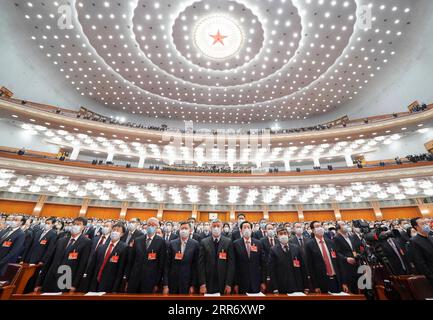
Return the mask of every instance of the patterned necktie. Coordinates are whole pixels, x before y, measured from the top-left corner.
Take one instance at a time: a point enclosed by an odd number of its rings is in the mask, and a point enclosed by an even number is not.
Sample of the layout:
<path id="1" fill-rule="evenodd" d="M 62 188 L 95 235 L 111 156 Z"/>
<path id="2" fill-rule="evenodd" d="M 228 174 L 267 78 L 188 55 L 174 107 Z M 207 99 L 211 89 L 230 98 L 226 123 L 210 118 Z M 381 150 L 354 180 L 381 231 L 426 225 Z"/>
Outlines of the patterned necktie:
<path id="1" fill-rule="evenodd" d="M 151 238 L 148 237 L 146 240 L 146 249 L 148 249 L 150 245 L 151 241 Z"/>

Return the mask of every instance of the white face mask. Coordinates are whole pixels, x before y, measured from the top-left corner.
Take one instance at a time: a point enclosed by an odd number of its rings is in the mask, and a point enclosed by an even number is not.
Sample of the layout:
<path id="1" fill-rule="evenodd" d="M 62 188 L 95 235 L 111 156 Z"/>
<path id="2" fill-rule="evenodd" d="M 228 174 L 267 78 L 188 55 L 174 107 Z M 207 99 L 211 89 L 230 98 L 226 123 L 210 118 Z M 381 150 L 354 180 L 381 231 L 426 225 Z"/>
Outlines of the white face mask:
<path id="1" fill-rule="evenodd" d="M 112 231 L 110 235 L 111 240 L 112 240 L 116 241 L 120 239 L 120 232 L 114 231 Z"/>
<path id="2" fill-rule="evenodd" d="M 52 224 L 45 224 L 44 227 L 45 230 L 48 231 L 52 229 Z"/>
<path id="3" fill-rule="evenodd" d="M 17 221 L 11 221 L 10 223 L 10 227 L 13 229 L 18 227 L 19 225 Z"/>
<path id="4" fill-rule="evenodd" d="M 286 245 L 288 243 L 289 239 L 288 235 L 282 235 L 278 237 L 278 238 L 281 244 L 282 243 L 284 245 Z"/>
<path id="5" fill-rule="evenodd" d="M 244 229 L 242 232 L 243 236 L 246 238 L 250 238 L 252 233 L 251 229 Z"/>
<path id="6" fill-rule="evenodd" d="M 273 229 L 269 229 L 267 232 L 268 237 L 269 237 L 273 238 L 275 235 L 275 231 Z"/>
<path id="7" fill-rule="evenodd" d="M 191 232 L 187 229 L 181 229 L 179 232 L 181 238 L 185 238 L 189 237 L 190 233 Z"/>
<path id="8" fill-rule="evenodd" d="M 71 228 L 71 233 L 72 235 L 76 235 L 80 233 L 81 231 L 81 226 L 77 225 L 73 225 Z"/>
<path id="9" fill-rule="evenodd" d="M 314 233 L 319 236 L 323 236 L 325 231 L 323 227 L 319 227 L 314 229 Z"/>
<path id="10" fill-rule="evenodd" d="M 128 226 L 128 230 L 131 231 L 137 230 L 136 229 L 137 227 L 136 223 L 129 223 Z"/>
<path id="11" fill-rule="evenodd" d="M 224 232 L 228 233 L 230 230 L 230 228 L 229 227 L 225 227 L 224 230 Z"/>
<path id="12" fill-rule="evenodd" d="M 166 232 L 171 232 L 172 231 L 172 227 L 173 226 L 169 225 L 167 226 L 166 227 Z"/>
<path id="13" fill-rule="evenodd" d="M 300 236 L 301 235 L 303 234 L 303 228 L 299 227 L 298 227 L 294 229 L 296 230 L 295 231 L 296 235 Z"/>
<path id="14" fill-rule="evenodd" d="M 103 227 L 101 230 L 103 235 L 108 235 L 110 232 L 111 231 L 110 228 L 106 227 Z"/>
<path id="15" fill-rule="evenodd" d="M 212 235 L 215 237 L 219 237 L 221 233 L 221 228 L 219 227 L 214 227 L 212 230 Z"/>

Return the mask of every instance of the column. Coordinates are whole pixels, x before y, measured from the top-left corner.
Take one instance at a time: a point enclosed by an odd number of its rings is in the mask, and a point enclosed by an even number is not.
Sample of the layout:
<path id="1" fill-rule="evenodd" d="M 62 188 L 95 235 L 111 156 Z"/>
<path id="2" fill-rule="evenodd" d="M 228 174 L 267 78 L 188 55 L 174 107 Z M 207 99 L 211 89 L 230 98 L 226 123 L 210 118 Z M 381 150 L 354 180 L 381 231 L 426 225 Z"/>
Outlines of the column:
<path id="1" fill-rule="evenodd" d="M 338 203 L 331 203 L 331 205 L 334 211 L 335 219 L 337 220 L 341 220 L 341 215 L 340 208 Z"/>
<path id="2" fill-rule="evenodd" d="M 303 209 L 303 205 L 299 204 L 296 205 L 296 206 L 298 214 L 298 220 L 301 222 L 305 221 L 304 220 Z"/>
<path id="3" fill-rule="evenodd" d="M 77 160 L 78 156 L 80 152 L 80 147 L 76 146 L 73 149 L 73 150 L 70 156 L 70 160 Z"/>
<path id="4" fill-rule="evenodd" d="M 42 209 L 47 197 L 46 195 L 41 195 L 38 200 L 33 210 L 33 211 L 32 215 L 37 216 L 39 217 Z"/>
<path id="5" fill-rule="evenodd" d="M 192 210 L 191 217 L 195 219 L 197 219 L 198 215 L 198 206 L 197 204 L 193 204 L 192 206 Z"/>
<path id="6" fill-rule="evenodd" d="M 313 158 L 314 167 L 320 167 L 320 163 L 319 158 Z"/>
<path id="7" fill-rule="evenodd" d="M 114 158 L 114 153 L 110 152 L 111 153 L 108 153 L 106 160 L 106 162 L 112 162 Z"/>
<path id="8" fill-rule="evenodd" d="M 138 166 L 138 168 L 142 168 L 140 169 L 144 168 L 144 165 L 146 157 L 144 154 L 140 154 Z"/>
<path id="9" fill-rule="evenodd" d="M 164 204 L 162 203 L 160 203 L 158 208 L 157 217 L 160 221 L 163 218 Z"/>
<path id="10" fill-rule="evenodd" d="M 120 215 L 119 218 L 121 219 L 125 219 L 127 213 L 128 205 L 129 204 L 128 201 L 123 201 L 121 207 Z"/>
<path id="11" fill-rule="evenodd" d="M 269 218 L 269 209 L 267 205 L 264 205 L 263 208 L 263 219 L 264 219 L 268 220 Z"/>
<path id="12" fill-rule="evenodd" d="M 374 211 L 376 219 L 379 220 L 381 220 L 383 217 L 380 207 L 379 202 L 375 201 L 371 201 L 370 203 Z"/>
<path id="13" fill-rule="evenodd" d="M 86 198 L 82 200 L 84 201 L 83 202 L 79 212 L 79 216 L 81 217 L 85 217 L 87 212 L 88 207 L 90 202 L 90 199 Z"/>
<path id="14" fill-rule="evenodd" d="M 425 216 L 429 216 L 430 213 L 432 208 L 433 208 L 431 204 L 427 204 L 422 201 L 422 199 L 418 198 L 414 200 L 416 201 L 419 210 L 422 215 Z"/>
<path id="15" fill-rule="evenodd" d="M 345 156 L 346 165 L 349 167 L 353 167 L 354 166 L 353 161 L 351 154 L 346 153 Z"/>
<path id="16" fill-rule="evenodd" d="M 230 221 L 235 221 L 236 219 L 235 209 L 235 205 L 231 205 L 230 207 L 230 211 L 229 216 Z"/>

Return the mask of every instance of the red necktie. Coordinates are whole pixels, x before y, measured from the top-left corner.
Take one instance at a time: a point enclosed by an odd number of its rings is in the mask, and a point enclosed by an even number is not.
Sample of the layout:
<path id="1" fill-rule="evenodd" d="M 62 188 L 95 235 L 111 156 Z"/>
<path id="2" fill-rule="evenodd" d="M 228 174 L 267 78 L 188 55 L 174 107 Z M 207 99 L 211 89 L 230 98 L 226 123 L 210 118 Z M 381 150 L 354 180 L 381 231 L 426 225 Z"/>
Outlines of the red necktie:
<path id="1" fill-rule="evenodd" d="M 333 274 L 331 264 L 331 262 L 329 258 L 328 253 L 323 240 L 320 240 L 319 242 L 321 246 L 322 252 L 323 257 L 326 269 L 326 272 L 328 276 L 332 276 Z"/>
<path id="2" fill-rule="evenodd" d="M 114 246 L 112 242 L 111 242 L 109 247 L 105 255 L 104 260 L 102 264 L 98 273 L 97 279 L 99 283 L 101 281 L 102 273 L 109 258 L 112 252 Z"/>
<path id="3" fill-rule="evenodd" d="M 105 236 L 102 236 L 95 249 L 95 253 L 96 252 L 100 245 L 104 243 L 105 241 Z"/>
<path id="4" fill-rule="evenodd" d="M 250 257 L 250 253 L 251 249 L 250 241 L 246 241 L 245 244 L 246 242 L 246 248 L 248 257 Z"/>

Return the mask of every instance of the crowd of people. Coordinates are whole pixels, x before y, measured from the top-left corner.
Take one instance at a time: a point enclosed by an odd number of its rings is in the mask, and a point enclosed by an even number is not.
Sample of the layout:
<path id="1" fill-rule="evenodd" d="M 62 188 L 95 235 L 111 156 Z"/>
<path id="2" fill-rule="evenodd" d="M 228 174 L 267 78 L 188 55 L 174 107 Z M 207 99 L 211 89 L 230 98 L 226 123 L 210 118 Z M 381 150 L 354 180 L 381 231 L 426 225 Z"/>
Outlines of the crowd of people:
<path id="1" fill-rule="evenodd" d="M 369 263 L 365 253 L 375 254 L 369 233 L 379 229 L 373 238 L 381 244 L 380 252 L 393 275 L 422 274 L 433 284 L 433 256 L 432 219 L 418 217 L 410 220 L 356 221 L 298 222 L 276 223 L 263 219 L 258 222 L 248 222 L 246 214 L 238 214 L 236 222 L 223 222 L 218 219 L 206 222 L 198 222 L 192 217 L 183 222 L 161 221 L 154 217 L 145 221 L 135 218 L 128 220 L 105 220 L 80 217 L 74 219 L 66 218 L 26 216 L 19 214 L 8 214 L 0 217 L 0 275 L 5 272 L 9 263 L 37 264 L 41 268 L 27 284 L 26 292 L 79 292 L 193 294 L 217 293 L 222 294 L 313 292 L 317 293 L 338 292 L 359 293 L 358 283 L 358 266 Z M 62 266 L 69 266 L 72 277 L 70 287 L 59 287 Z"/>

